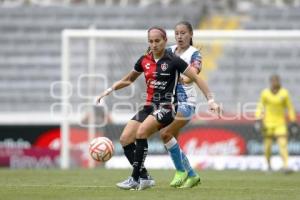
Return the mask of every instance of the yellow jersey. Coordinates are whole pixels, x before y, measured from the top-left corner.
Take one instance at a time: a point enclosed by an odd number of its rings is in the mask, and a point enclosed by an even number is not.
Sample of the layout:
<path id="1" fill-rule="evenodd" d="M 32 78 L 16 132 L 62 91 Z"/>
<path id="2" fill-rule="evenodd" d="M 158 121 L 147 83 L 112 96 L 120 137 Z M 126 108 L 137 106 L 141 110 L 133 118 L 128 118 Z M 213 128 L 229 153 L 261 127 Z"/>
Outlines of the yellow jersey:
<path id="1" fill-rule="evenodd" d="M 289 119 L 290 121 L 294 121 L 296 120 L 296 116 L 295 112 L 288 90 L 283 88 L 280 88 L 278 92 L 275 94 L 269 89 L 264 89 L 261 93 L 259 102 L 257 106 L 256 115 L 256 119 L 262 119 L 264 124 L 266 127 L 275 126 L 286 125 L 285 114 L 286 116 L 286 110 L 288 111 Z"/>

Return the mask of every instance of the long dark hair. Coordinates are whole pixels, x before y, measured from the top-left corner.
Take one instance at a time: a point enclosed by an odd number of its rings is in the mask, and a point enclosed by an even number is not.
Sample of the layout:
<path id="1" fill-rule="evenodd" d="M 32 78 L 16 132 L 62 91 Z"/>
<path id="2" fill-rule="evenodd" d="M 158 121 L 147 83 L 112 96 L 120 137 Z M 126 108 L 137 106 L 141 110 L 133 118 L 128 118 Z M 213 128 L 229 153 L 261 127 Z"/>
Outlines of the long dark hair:
<path id="1" fill-rule="evenodd" d="M 193 28 L 191 24 L 187 21 L 182 21 L 178 22 L 175 26 L 175 28 L 179 25 L 185 25 L 191 34 L 193 34 Z M 191 37 L 190 44 L 192 47 L 193 45 L 193 40 Z"/>

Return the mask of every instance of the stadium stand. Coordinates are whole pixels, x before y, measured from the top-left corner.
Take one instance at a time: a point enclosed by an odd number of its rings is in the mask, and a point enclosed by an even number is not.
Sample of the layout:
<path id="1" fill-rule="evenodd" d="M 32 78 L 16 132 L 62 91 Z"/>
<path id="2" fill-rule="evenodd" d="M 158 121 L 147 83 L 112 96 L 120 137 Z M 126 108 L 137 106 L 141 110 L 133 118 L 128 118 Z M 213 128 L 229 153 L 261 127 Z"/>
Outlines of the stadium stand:
<path id="1" fill-rule="evenodd" d="M 160 22 L 162 27 L 172 28 L 177 21 L 184 19 L 191 21 L 195 26 L 199 20 L 199 8 L 188 4 L 186 10 L 182 10 L 179 5 L 171 6 L 165 9 L 159 5 L 151 5 L 151 12 L 148 12 L 149 6 L 129 5 L 125 7 L 118 5 L 105 6 L 101 5 L 90 6 L 85 4 L 79 4 L 70 6 L 49 6 L 45 7 L 41 6 L 25 5 L 10 7 L 0 7 L 0 66 L 1 82 L 0 91 L 1 97 L 0 110 L 13 112 L 26 111 L 49 111 L 49 105 L 60 100 L 51 98 L 50 93 L 50 84 L 61 79 L 60 72 L 61 62 L 60 58 L 61 50 L 61 31 L 64 29 L 85 29 L 92 25 L 100 29 L 146 29 L 150 26 Z M 120 71 L 112 71 L 111 74 L 120 78 Z M 178 11 L 183 14 L 177 15 Z M 115 76 L 112 80 L 117 80 Z"/>
<path id="2" fill-rule="evenodd" d="M 300 41 L 286 41 L 275 40 L 267 42 L 260 40 L 254 42 L 248 41 L 239 41 L 239 43 L 231 43 L 224 45 L 215 45 L 221 52 L 209 52 L 209 56 L 206 61 L 206 75 L 209 74 L 209 84 L 213 86 L 215 92 L 228 111 L 233 112 L 237 112 L 237 102 L 243 104 L 247 102 L 256 102 L 259 96 L 259 92 L 268 85 L 267 81 L 269 76 L 274 73 L 280 74 L 283 80 L 284 86 L 288 88 L 292 94 L 292 97 L 295 104 L 296 110 L 300 110 L 299 101 L 300 100 L 298 85 L 300 84 L 298 76 L 300 72 L 300 66 L 298 61 Z M 300 25 L 300 7 L 287 5 L 257 5 L 253 3 L 247 10 L 247 12 L 243 9 L 237 9 L 228 16 L 228 12 L 223 16 L 214 9 L 200 24 L 199 28 L 210 29 L 223 29 L 228 30 L 232 29 L 261 30 L 267 29 L 278 30 L 299 29 Z"/>
<path id="3" fill-rule="evenodd" d="M 185 1 L 183 10 L 180 1 L 164 1 L 163 5 L 157 1 L 150 2 L 146 1 L 116 1 L 101 1 L 106 3 L 92 6 L 78 1 L 72 5 L 41 6 L 37 5 L 0 6 L 0 102 L 0 112 L 23 112 L 36 111 L 47 112 L 51 104 L 60 101 L 50 96 L 50 84 L 61 79 L 60 61 L 61 49 L 61 31 L 68 28 L 79 29 L 86 29 L 92 25 L 100 29 L 146 29 L 150 26 L 159 24 L 166 28 L 173 28 L 174 24 L 183 19 L 191 22 L 196 28 L 200 21 L 203 28 L 225 29 L 300 29 L 300 7 L 259 6 L 252 4 L 243 10 L 239 10 L 239 5 L 230 4 L 229 11 L 236 10 L 225 24 L 221 21 L 222 15 L 216 16 L 217 5 L 210 2 L 205 4 L 200 1 Z M 251 101 L 256 102 L 260 90 L 266 86 L 267 77 L 271 73 L 284 73 L 283 77 L 285 86 L 295 95 L 293 99 L 300 99 L 297 89 L 300 80 L 297 76 L 300 72 L 298 58 L 300 54 L 300 42 L 295 42 L 294 47 L 290 48 L 290 43 L 280 42 L 271 44 L 267 47 L 258 42 L 254 44 L 245 41 L 238 44 L 233 43 L 227 48 L 222 48 L 222 52 L 216 56 L 211 56 L 208 67 L 213 67 L 208 73 L 210 85 L 218 95 L 217 97 L 229 111 L 235 111 L 235 102 L 243 102 Z M 121 71 L 115 70 L 110 73 L 110 80 L 116 80 L 125 74 Z M 84 44 L 76 43 L 72 53 L 82 54 L 78 48 Z M 120 64 L 124 59 L 120 56 L 110 64 Z M 72 73 L 79 74 L 83 72 L 81 68 L 75 69 Z M 110 50 L 106 48 L 98 50 L 109 54 Z M 210 19 L 211 28 L 204 24 Z M 295 103 L 297 110 L 300 110 L 300 104 Z M 72 61 L 80 63 L 84 58 Z M 102 59 L 102 63 L 109 62 Z M 135 62 L 133 58 L 129 63 Z M 203 16 L 208 16 L 203 20 Z"/>
<path id="4" fill-rule="evenodd" d="M 243 24 L 242 28 L 247 29 L 299 29 L 300 27 L 300 14 L 299 9 L 300 11 L 300 6 L 287 8 L 288 7 L 266 6 L 260 6 L 250 11 L 248 20 L 245 20 L 244 24 Z"/>

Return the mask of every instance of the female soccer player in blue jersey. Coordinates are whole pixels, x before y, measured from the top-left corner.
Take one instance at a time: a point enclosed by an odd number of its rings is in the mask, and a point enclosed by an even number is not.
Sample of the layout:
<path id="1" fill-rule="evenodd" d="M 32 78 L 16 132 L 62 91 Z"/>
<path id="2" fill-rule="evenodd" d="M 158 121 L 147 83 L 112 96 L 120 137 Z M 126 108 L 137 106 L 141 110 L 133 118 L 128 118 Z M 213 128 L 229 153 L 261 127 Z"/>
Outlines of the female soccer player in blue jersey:
<path id="1" fill-rule="evenodd" d="M 210 103 L 209 106 L 212 111 L 219 113 L 220 111 L 219 105 L 215 103 L 210 95 L 211 94 L 209 89 L 202 79 L 194 73 L 185 61 L 176 56 L 172 53 L 165 50 L 167 39 L 166 33 L 164 29 L 157 27 L 153 27 L 148 30 L 148 43 L 151 50 L 145 55 L 141 56 L 135 65 L 133 70 L 123 78 L 105 91 L 97 98 L 98 103 L 105 96 L 109 95 L 113 90 L 117 90 L 128 86 L 137 79 L 140 74 L 144 72 L 147 88 L 147 98 L 145 106 L 128 122 L 121 136 L 121 143 L 123 146 L 126 156 L 132 165 L 134 167 L 130 178 L 116 185 L 123 189 L 137 189 L 142 190 L 151 186 L 149 183 L 149 179 L 143 171 L 144 162 L 147 156 L 148 148 L 147 138 L 157 131 L 171 123 L 174 119 L 176 111 L 177 100 L 176 89 L 180 73 L 182 73 L 195 82 Z M 136 142 L 134 154 L 130 156 L 126 155 L 126 148 L 130 145 L 132 150 L 134 142 Z"/>
<path id="2" fill-rule="evenodd" d="M 193 187 L 200 182 L 200 178 L 198 174 L 193 170 L 186 156 L 180 148 L 176 140 L 179 134 L 180 129 L 184 127 L 188 123 L 192 116 L 195 112 L 196 100 L 196 91 L 193 85 L 193 80 L 181 73 L 181 79 L 177 86 L 178 106 L 177 113 L 174 121 L 168 126 L 160 131 L 161 133 L 161 137 L 172 159 L 176 169 L 176 172 L 174 177 L 170 184 L 171 187 L 189 188 Z M 193 30 L 192 26 L 189 22 L 183 21 L 176 24 L 175 29 L 175 35 L 176 45 L 171 46 L 168 50 L 183 59 L 186 63 L 190 65 L 190 70 L 195 74 L 199 74 L 201 70 L 201 64 L 202 62 L 200 52 L 193 46 L 192 36 L 193 38 Z"/>

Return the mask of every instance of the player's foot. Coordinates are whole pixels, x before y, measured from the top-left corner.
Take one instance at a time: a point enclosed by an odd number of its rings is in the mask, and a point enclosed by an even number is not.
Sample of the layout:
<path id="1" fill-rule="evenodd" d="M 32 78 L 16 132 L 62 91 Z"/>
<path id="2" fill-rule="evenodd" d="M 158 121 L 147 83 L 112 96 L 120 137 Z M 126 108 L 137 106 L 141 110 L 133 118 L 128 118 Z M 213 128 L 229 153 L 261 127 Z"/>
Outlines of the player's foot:
<path id="1" fill-rule="evenodd" d="M 134 190 L 138 189 L 139 185 L 139 183 L 132 178 L 134 177 L 129 177 L 129 178 L 123 181 L 116 184 L 116 186 L 122 189 L 127 190 Z"/>
<path id="2" fill-rule="evenodd" d="M 155 181 L 149 174 L 147 177 L 147 180 L 151 181 L 150 182 L 150 184 L 152 187 L 155 186 Z"/>
<path id="3" fill-rule="evenodd" d="M 267 171 L 272 172 L 273 170 L 271 166 L 272 165 L 268 165 Z"/>
<path id="4" fill-rule="evenodd" d="M 192 177 L 188 177 L 182 186 L 178 187 L 180 188 L 184 188 L 182 189 L 187 188 L 191 188 L 195 186 L 196 186 L 201 183 L 200 178 L 200 177 L 197 173 L 197 175 Z"/>
<path id="5" fill-rule="evenodd" d="M 265 174 L 269 175 L 273 173 L 273 170 L 271 166 L 268 166 L 265 172 Z"/>
<path id="6" fill-rule="evenodd" d="M 187 178 L 187 173 L 185 170 L 184 172 L 180 171 L 176 171 L 175 175 L 173 179 L 170 184 L 171 187 L 179 187 L 184 183 Z"/>
<path id="7" fill-rule="evenodd" d="M 152 183 L 155 181 L 152 179 L 148 179 L 150 178 L 144 179 L 146 178 L 141 178 L 140 177 L 139 182 L 138 190 L 145 190 L 145 189 L 153 187 L 155 183 Z"/>
<path id="8" fill-rule="evenodd" d="M 287 168 L 283 168 L 282 171 L 283 173 L 287 175 L 292 173 L 295 172 L 291 169 Z"/>

